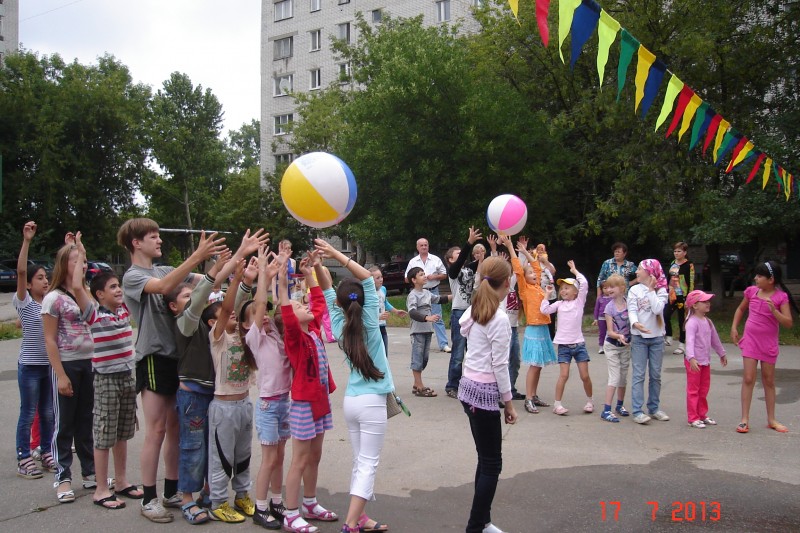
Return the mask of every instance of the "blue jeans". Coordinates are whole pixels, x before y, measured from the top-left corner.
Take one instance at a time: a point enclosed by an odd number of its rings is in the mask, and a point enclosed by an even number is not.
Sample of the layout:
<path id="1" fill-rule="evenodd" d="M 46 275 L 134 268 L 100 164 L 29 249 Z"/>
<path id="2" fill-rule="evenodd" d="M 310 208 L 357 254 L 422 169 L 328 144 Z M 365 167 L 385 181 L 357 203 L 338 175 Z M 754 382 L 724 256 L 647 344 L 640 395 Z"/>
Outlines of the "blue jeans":
<path id="1" fill-rule="evenodd" d="M 388 358 L 388 333 L 385 325 L 380 325 L 379 327 L 386 354 L 387 358 Z"/>
<path id="2" fill-rule="evenodd" d="M 176 408 L 178 413 L 179 427 L 179 453 L 178 490 L 184 492 L 197 492 L 201 490 L 207 477 L 208 465 L 208 441 L 209 435 L 208 412 L 210 402 L 214 398 L 213 394 L 205 394 L 179 389 L 176 393 Z"/>
<path id="3" fill-rule="evenodd" d="M 18 364 L 18 383 L 20 394 L 20 411 L 17 428 L 16 439 L 17 460 L 19 461 L 30 456 L 30 438 L 31 428 L 38 405 L 40 428 L 40 446 L 43 453 L 50 453 L 54 424 L 51 378 L 49 365 L 30 365 Z"/>
<path id="4" fill-rule="evenodd" d="M 446 386 L 446 390 L 457 390 L 462 373 L 462 367 L 466 346 L 466 338 L 461 335 L 459 321 L 465 311 L 460 309 L 452 309 L 450 318 L 451 334 L 451 349 L 448 373 L 448 380 Z"/>
<path id="5" fill-rule="evenodd" d="M 512 393 L 516 393 L 517 391 L 515 384 L 518 376 L 521 363 L 520 358 L 520 347 L 518 331 L 518 327 L 512 326 L 512 333 L 509 354 L 509 373 Z"/>
<path id="6" fill-rule="evenodd" d="M 645 338 L 639 335 L 632 335 L 631 347 L 632 379 L 631 393 L 633 414 L 635 415 L 643 412 L 644 398 L 644 386 L 645 372 L 649 370 L 648 395 L 647 407 L 649 415 L 659 411 L 661 382 L 661 375 L 664 347 L 664 337 Z"/>
<path id="7" fill-rule="evenodd" d="M 441 318 L 436 322 L 434 324 L 434 330 L 440 350 L 444 350 L 448 343 L 445 326 L 443 321 Z M 431 314 L 442 316 L 442 308 L 441 304 L 431 304 Z M 439 288 L 438 285 L 435 287 L 428 290 L 435 295 L 439 295 Z"/>

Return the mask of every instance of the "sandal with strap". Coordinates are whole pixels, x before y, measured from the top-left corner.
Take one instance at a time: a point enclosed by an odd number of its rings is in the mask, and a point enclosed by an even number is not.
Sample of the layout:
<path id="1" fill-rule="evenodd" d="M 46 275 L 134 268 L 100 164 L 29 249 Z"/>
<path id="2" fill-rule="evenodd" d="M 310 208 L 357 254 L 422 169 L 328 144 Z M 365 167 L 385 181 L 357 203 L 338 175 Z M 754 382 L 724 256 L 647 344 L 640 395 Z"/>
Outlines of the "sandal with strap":
<path id="1" fill-rule="evenodd" d="M 205 509 L 197 505 L 198 504 L 193 501 L 185 504 L 180 507 L 184 518 L 187 522 L 193 525 L 196 525 L 204 523 L 210 520 L 209 512 Z M 192 511 L 193 508 L 197 510 Z"/>
<path id="2" fill-rule="evenodd" d="M 49 472 L 53 473 L 57 472 L 57 467 L 51 453 L 47 452 L 48 453 L 42 454 L 41 458 L 42 468 Z"/>
<path id="3" fill-rule="evenodd" d="M 294 533 L 316 533 L 320 530 L 315 526 L 307 523 L 307 522 L 301 525 L 294 523 L 298 520 L 305 522 L 301 513 L 293 516 L 285 516 L 283 522 L 283 530 Z"/>
<path id="4" fill-rule="evenodd" d="M 335 513 L 322 507 L 317 501 L 312 506 L 302 503 L 301 513 L 304 518 L 308 520 L 326 521 L 330 522 L 338 520 L 338 515 Z"/>
<path id="5" fill-rule="evenodd" d="M 780 433 L 788 433 L 789 429 L 784 425 L 778 422 L 773 422 L 775 423 L 768 424 L 767 427 L 768 428 Z"/>
<path id="6" fill-rule="evenodd" d="M 358 526 L 362 533 L 369 533 L 384 532 L 389 530 L 389 526 L 385 524 L 380 523 L 377 521 L 368 517 L 364 512 L 358 520 Z M 366 525 L 370 522 L 374 522 L 372 526 Z"/>
<path id="7" fill-rule="evenodd" d="M 35 461 L 31 457 L 27 457 L 18 462 L 17 476 L 27 479 L 39 479 L 43 477 L 43 474 L 36 465 Z"/>
<path id="8" fill-rule="evenodd" d="M 75 501 L 75 495 L 74 490 L 70 489 L 65 491 L 57 491 L 57 498 L 59 503 L 71 503 Z M 59 482 L 54 482 L 54 487 L 58 489 L 62 484 L 69 483 L 71 487 L 71 479 L 66 479 Z"/>
<path id="9" fill-rule="evenodd" d="M 439 395 L 432 389 L 428 387 L 419 388 L 415 387 L 412 387 L 412 392 L 415 396 L 422 397 L 435 397 Z"/>
<path id="10" fill-rule="evenodd" d="M 736 431 L 739 433 L 748 433 L 749 431 L 749 425 L 746 423 L 741 423 L 737 425 Z"/>
<path id="11" fill-rule="evenodd" d="M 124 509 L 126 506 L 125 502 L 118 500 L 114 494 L 99 500 L 93 500 L 93 504 L 104 508 L 110 510 L 117 510 Z"/>

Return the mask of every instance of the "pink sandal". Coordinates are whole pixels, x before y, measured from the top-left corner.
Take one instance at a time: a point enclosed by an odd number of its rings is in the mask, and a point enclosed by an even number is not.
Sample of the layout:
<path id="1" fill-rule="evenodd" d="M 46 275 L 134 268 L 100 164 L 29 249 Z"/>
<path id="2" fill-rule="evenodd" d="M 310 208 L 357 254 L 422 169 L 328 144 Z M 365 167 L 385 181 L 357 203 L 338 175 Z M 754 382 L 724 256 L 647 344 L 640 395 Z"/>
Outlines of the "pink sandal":
<path id="1" fill-rule="evenodd" d="M 330 522 L 338 520 L 338 515 L 335 513 L 326 509 L 317 502 L 310 506 L 304 503 L 303 502 L 301 509 L 303 517 L 308 520 L 314 520 Z"/>
<path id="2" fill-rule="evenodd" d="M 302 514 L 298 514 L 291 517 L 287 516 L 284 516 L 283 527 L 284 530 L 293 533 L 316 533 L 320 530 L 317 527 L 307 523 L 303 525 L 295 525 L 294 522 L 298 520 L 303 518 Z"/>

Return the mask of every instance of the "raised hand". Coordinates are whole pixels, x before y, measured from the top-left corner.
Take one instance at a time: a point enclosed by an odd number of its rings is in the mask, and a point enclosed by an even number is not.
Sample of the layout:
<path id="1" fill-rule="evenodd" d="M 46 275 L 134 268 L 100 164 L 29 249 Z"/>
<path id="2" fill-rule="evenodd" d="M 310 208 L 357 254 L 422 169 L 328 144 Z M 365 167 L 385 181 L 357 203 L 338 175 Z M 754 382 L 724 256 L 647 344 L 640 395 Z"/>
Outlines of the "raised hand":
<path id="1" fill-rule="evenodd" d="M 216 231 L 207 237 L 205 231 L 201 231 L 200 240 L 197 248 L 194 253 L 201 261 L 220 254 L 225 248 L 224 243 L 226 238 L 222 237 L 218 238 L 218 234 Z"/>
<path id="2" fill-rule="evenodd" d="M 231 258 L 233 253 L 227 248 L 219 254 L 215 262 L 209 270 L 209 275 L 215 279 L 217 275 Z"/>
<path id="3" fill-rule="evenodd" d="M 479 240 L 482 236 L 482 235 L 479 229 L 477 229 L 472 226 L 470 226 L 469 231 L 468 243 L 473 244 Z"/>
<path id="4" fill-rule="evenodd" d="M 75 243 L 75 235 L 73 232 L 69 231 L 65 234 L 64 240 L 65 244 L 69 244 L 71 245 Z"/>
<path id="5" fill-rule="evenodd" d="M 252 285 L 256 278 L 258 274 L 258 265 L 259 265 L 257 257 L 251 257 L 246 266 L 243 270 L 243 281 L 248 285 Z M 239 261 L 243 264 L 247 260 L 242 257 Z M 238 269 L 238 263 L 237 266 Z"/>
<path id="6" fill-rule="evenodd" d="M 23 230 L 23 239 L 29 242 L 33 239 L 37 231 L 37 224 L 33 221 L 29 221 L 24 225 Z"/>
<path id="7" fill-rule="evenodd" d="M 258 251 L 260 247 L 268 243 L 269 241 L 269 233 L 266 233 L 263 228 L 260 228 L 251 235 L 249 228 L 245 233 L 242 239 L 241 244 L 236 253 L 241 257 L 246 257 Z"/>
<path id="8" fill-rule="evenodd" d="M 489 234 L 486 238 L 490 246 L 490 248 L 492 252 L 496 252 L 497 248 L 497 236 L 492 234 Z"/>
<path id="9" fill-rule="evenodd" d="M 526 251 L 529 241 L 527 237 L 523 235 L 519 237 L 518 238 L 518 247 L 520 244 L 520 242 Z"/>
<path id="10" fill-rule="evenodd" d="M 73 242 L 76 247 L 81 254 L 85 256 L 86 255 L 86 251 L 84 246 L 81 240 L 82 236 L 82 234 L 79 230 L 73 237 L 74 237 Z"/>
<path id="11" fill-rule="evenodd" d="M 314 241 L 315 249 L 318 252 L 324 257 L 332 258 L 334 254 L 337 250 L 328 242 L 320 238 L 316 238 Z"/>

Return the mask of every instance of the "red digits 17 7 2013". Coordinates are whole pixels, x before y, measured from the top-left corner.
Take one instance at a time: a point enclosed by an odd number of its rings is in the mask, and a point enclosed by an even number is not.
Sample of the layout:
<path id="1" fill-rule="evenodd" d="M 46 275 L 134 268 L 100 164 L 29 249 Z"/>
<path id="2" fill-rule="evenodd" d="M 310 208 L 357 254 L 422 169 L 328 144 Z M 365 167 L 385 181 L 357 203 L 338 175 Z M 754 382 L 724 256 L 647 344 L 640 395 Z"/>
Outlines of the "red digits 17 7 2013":
<path id="1" fill-rule="evenodd" d="M 670 511 L 670 519 L 672 522 L 717 521 L 721 520 L 721 504 L 716 501 L 672 501 Z M 601 513 L 601 521 L 619 521 L 620 514 L 622 506 L 620 501 L 600 501 Z M 659 513 L 660 505 L 658 501 L 649 501 L 645 503 L 650 506 L 651 514 L 651 521 L 655 521 Z"/>

